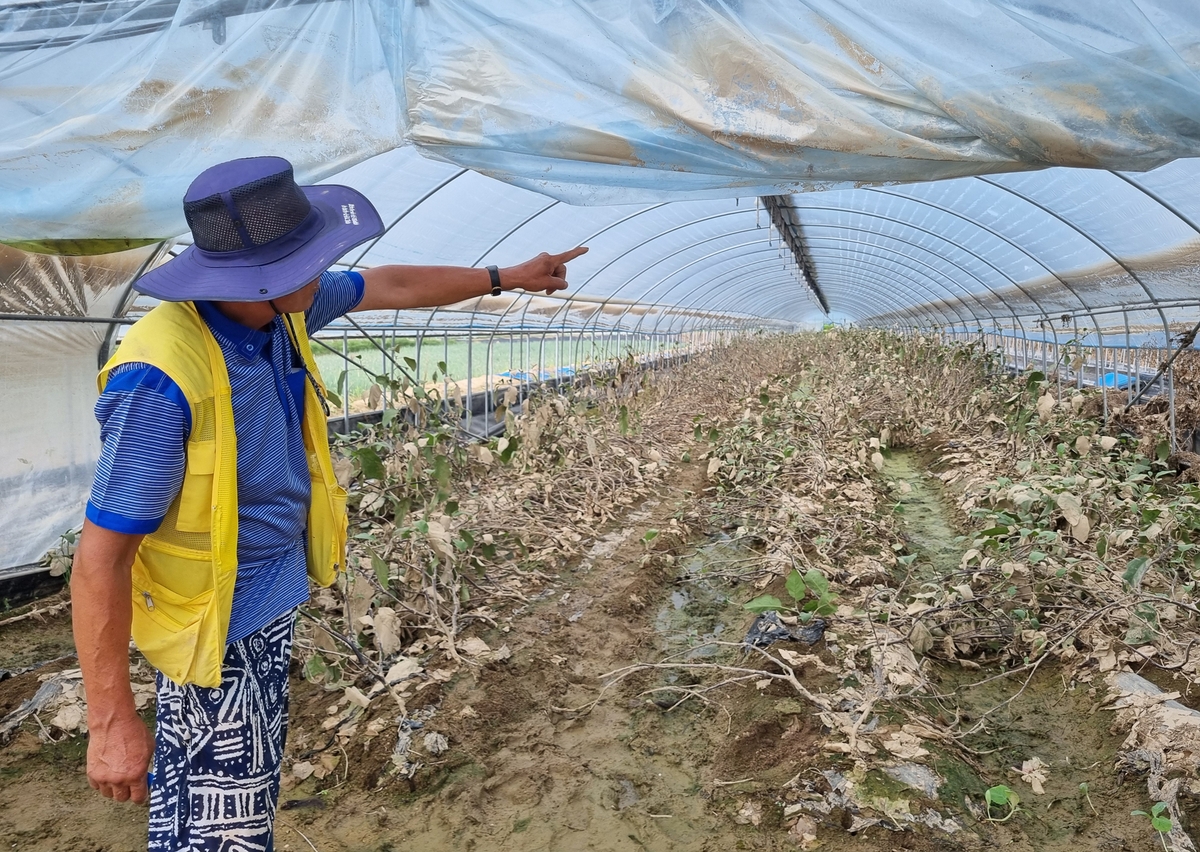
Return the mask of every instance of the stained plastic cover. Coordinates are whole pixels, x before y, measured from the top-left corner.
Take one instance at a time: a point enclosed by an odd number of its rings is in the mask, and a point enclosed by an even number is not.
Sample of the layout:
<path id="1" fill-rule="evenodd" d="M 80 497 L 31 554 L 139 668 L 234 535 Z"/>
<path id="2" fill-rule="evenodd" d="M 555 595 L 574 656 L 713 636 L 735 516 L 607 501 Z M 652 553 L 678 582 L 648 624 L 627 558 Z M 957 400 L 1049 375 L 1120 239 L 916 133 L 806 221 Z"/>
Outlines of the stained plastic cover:
<path id="1" fill-rule="evenodd" d="M 162 238 L 185 231 L 178 201 L 191 177 L 215 161 L 268 152 L 292 158 L 302 179 L 314 181 L 407 141 L 429 154 L 574 203 L 595 204 L 684 197 L 783 194 L 813 189 L 1015 171 L 1058 165 L 1145 170 L 1200 151 L 1200 4 L 1166 0 L 1037 0 L 799 0 L 755 4 L 736 0 L 530 0 L 518 4 L 475 0 L 229 0 L 41 0 L 5 3 L 0 20 L 0 240 L 19 241 Z M 95 251 L 102 246 L 40 243 L 41 248 Z"/>

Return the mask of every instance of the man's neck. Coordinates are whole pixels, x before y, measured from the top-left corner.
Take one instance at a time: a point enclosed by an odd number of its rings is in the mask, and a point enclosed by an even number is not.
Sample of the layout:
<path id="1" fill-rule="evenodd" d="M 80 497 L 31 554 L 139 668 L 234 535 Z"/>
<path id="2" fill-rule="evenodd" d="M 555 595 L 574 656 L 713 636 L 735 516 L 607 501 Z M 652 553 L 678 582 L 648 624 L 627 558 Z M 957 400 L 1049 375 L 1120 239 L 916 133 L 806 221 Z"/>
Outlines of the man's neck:
<path id="1" fill-rule="evenodd" d="M 226 317 L 248 328 L 260 330 L 266 330 L 274 320 L 276 313 L 268 302 L 245 302 L 215 301 L 211 303 Z"/>

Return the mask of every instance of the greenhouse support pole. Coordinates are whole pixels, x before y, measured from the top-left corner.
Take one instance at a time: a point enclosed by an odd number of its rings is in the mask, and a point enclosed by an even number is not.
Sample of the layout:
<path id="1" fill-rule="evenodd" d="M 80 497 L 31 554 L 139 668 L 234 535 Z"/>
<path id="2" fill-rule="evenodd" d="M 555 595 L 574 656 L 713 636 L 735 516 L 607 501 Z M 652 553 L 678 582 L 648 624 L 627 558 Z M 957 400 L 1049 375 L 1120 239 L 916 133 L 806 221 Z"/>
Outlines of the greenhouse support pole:
<path id="1" fill-rule="evenodd" d="M 471 425 L 473 410 L 472 381 L 473 377 L 473 354 L 475 342 L 475 335 L 470 333 L 467 335 L 467 363 L 465 417 L 465 428 L 469 432 Z"/>
<path id="2" fill-rule="evenodd" d="M 1098 377 L 1100 381 L 1102 389 L 1103 413 L 1103 423 L 1107 424 L 1108 420 L 1108 405 L 1107 390 L 1108 386 L 1107 379 L 1107 351 L 1103 348 L 1099 349 L 1100 356 L 1103 362 L 1102 366 L 1098 368 Z"/>
<path id="3" fill-rule="evenodd" d="M 1054 337 L 1054 358 L 1056 365 L 1057 401 L 1061 405 L 1062 397 L 1062 357 L 1058 338 L 1057 327 L 1051 322 L 1051 327 Z"/>
<path id="4" fill-rule="evenodd" d="M 1176 442 L 1176 419 L 1175 390 L 1173 378 L 1173 363 L 1167 367 L 1167 378 L 1169 405 L 1169 421 L 1170 443 L 1170 450 L 1173 455 L 1177 449 Z"/>
<path id="5" fill-rule="evenodd" d="M 342 334 L 342 355 L 347 364 L 345 372 L 346 380 L 342 389 L 343 427 L 343 434 L 349 434 L 350 428 L 349 398 L 350 380 L 350 361 L 348 351 L 348 335 L 347 331 L 343 329 Z"/>
<path id="6" fill-rule="evenodd" d="M 418 330 L 416 340 L 416 349 L 415 358 L 416 366 L 415 370 L 416 376 L 416 385 L 414 388 L 414 395 L 419 391 L 424 391 L 424 385 L 422 376 L 421 367 L 425 331 L 428 330 L 428 321 L 425 328 Z"/>
<path id="7" fill-rule="evenodd" d="M 1133 392 L 1132 359 L 1130 351 L 1131 346 L 1129 320 L 1127 311 L 1123 312 L 1125 332 L 1125 349 L 1124 353 L 1127 379 L 1126 386 L 1126 407 L 1128 408 L 1131 402 Z"/>

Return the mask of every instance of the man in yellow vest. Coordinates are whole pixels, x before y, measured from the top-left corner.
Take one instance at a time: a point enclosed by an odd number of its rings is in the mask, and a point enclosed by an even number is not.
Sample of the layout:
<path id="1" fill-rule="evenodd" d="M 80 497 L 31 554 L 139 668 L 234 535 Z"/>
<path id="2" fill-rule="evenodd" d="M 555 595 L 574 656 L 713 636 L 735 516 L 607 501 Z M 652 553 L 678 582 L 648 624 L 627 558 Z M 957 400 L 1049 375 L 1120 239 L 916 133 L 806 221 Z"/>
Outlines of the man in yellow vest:
<path id="1" fill-rule="evenodd" d="M 116 801 L 150 802 L 150 851 L 270 852 L 287 715 L 287 674 L 296 607 L 307 599 L 309 581 L 329 586 L 343 567 L 346 538 L 345 493 L 334 479 L 327 440 L 325 395 L 308 336 L 345 312 L 432 307 L 510 289 L 551 292 L 565 288 L 566 263 L 587 250 L 579 248 L 505 268 L 381 266 L 360 273 L 326 271 L 346 251 L 384 233 L 382 222 L 367 198 L 346 186 L 297 186 L 287 160 L 260 156 L 213 166 L 194 180 L 183 201 L 195 244 L 137 281 L 136 288 L 163 301 L 132 327 L 99 376 L 102 449 L 72 576 L 74 630 L 89 703 L 88 779 L 92 787 Z M 154 742 L 136 712 L 129 679 L 129 637 L 159 672 Z"/>

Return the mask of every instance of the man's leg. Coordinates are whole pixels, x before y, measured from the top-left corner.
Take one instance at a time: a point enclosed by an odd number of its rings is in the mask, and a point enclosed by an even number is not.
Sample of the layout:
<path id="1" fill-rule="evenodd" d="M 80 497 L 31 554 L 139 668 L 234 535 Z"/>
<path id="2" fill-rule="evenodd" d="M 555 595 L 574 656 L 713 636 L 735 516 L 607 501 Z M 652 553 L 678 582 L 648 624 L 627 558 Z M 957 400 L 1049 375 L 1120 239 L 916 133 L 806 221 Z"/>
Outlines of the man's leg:
<path id="1" fill-rule="evenodd" d="M 221 688 L 180 687 L 159 674 L 154 766 L 155 778 L 151 788 L 149 852 L 273 852 L 273 821 L 278 798 L 282 755 L 287 725 L 289 667 L 294 625 L 294 612 L 286 614 L 260 630 L 227 646 Z"/>

